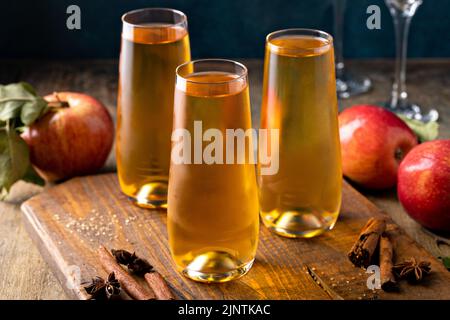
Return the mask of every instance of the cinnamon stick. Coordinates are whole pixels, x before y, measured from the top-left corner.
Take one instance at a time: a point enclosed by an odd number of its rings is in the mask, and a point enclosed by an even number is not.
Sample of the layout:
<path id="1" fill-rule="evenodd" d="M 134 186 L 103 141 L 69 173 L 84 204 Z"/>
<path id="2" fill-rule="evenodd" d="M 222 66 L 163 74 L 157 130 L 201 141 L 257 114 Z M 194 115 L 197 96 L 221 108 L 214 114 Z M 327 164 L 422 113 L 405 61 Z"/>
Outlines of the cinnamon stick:
<path id="1" fill-rule="evenodd" d="M 349 259 L 355 266 L 360 267 L 365 267 L 365 268 L 369 266 L 373 255 L 378 245 L 379 239 L 381 235 L 385 230 L 386 226 L 386 221 L 382 218 L 371 218 L 366 224 L 362 230 L 357 240 L 348 254 Z"/>
<path id="2" fill-rule="evenodd" d="M 385 291 L 395 291 L 398 289 L 394 274 L 393 273 L 393 247 L 391 242 L 387 234 L 383 234 L 380 239 L 380 251 L 379 256 L 380 264 L 380 268 L 381 288 Z"/>
<path id="3" fill-rule="evenodd" d="M 124 290 L 133 298 L 139 300 L 151 300 L 156 298 L 155 293 L 142 286 L 125 270 L 117 263 L 115 259 L 105 247 L 101 246 L 98 250 L 99 259 L 104 269 L 109 273 L 114 272 L 116 278 L 120 283 Z"/>
<path id="4" fill-rule="evenodd" d="M 157 271 L 153 271 L 145 274 L 144 277 L 147 283 L 154 292 L 158 300 L 175 300 L 175 298 L 172 293 L 167 283 L 161 275 Z"/>

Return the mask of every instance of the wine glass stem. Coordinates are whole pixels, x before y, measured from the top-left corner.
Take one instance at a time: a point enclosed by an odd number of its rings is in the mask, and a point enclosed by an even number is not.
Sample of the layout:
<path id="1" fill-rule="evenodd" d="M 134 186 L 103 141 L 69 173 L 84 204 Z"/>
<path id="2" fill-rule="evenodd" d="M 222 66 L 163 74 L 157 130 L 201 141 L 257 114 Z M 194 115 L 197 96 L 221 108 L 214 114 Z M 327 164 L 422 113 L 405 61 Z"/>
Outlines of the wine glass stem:
<path id="1" fill-rule="evenodd" d="M 401 107 L 403 102 L 407 101 L 406 82 L 405 84 L 406 74 L 407 46 L 408 42 L 408 34 L 411 20 L 411 16 L 407 16 L 402 14 L 402 13 L 398 11 L 393 14 L 393 18 L 395 30 L 396 40 L 396 51 L 395 74 L 394 84 L 393 84 L 391 100 L 391 107 L 396 108 Z"/>
<path id="2" fill-rule="evenodd" d="M 334 42 L 336 70 L 336 78 L 342 78 L 344 71 L 343 46 L 343 25 L 344 15 L 346 4 L 346 0 L 333 0 L 334 22 Z"/>

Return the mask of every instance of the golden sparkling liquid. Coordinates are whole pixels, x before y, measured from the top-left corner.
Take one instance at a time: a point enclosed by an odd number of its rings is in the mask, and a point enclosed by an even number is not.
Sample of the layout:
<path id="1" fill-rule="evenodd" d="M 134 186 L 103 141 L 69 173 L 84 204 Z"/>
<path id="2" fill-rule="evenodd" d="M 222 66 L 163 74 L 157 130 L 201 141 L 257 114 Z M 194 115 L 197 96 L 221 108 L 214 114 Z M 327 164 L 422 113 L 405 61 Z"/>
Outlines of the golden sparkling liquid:
<path id="1" fill-rule="evenodd" d="M 208 282 L 224 282 L 241 276 L 249 270 L 254 260 L 257 244 L 259 225 L 259 209 L 255 164 L 198 164 L 175 164 L 171 161 L 168 203 L 168 230 L 171 253 L 179 270 L 194 280 Z M 251 127 L 251 121 L 248 86 L 247 81 L 232 74 L 213 72 L 207 72 L 190 75 L 185 86 L 177 86 L 175 98 L 174 128 L 186 128 L 191 134 L 193 147 L 194 131 L 194 121 L 202 121 L 203 132 L 210 128 L 219 128 L 224 138 L 226 129 L 241 128 L 245 130 Z M 203 142 L 203 150 L 210 142 Z M 223 152 L 225 158 L 225 140 Z M 195 152 L 192 147 L 192 159 Z"/>
<path id="2" fill-rule="evenodd" d="M 155 24 L 151 24 L 130 29 L 124 29 L 122 36 L 119 83 L 118 104 L 118 116 L 116 146 L 116 154 L 119 180 L 122 191 L 127 195 L 135 200 L 138 205 L 151 208 L 160 207 L 165 207 L 167 202 L 167 186 L 170 160 L 174 86 L 176 67 L 190 59 L 189 37 L 186 29 L 178 26 Z"/>
<path id="3" fill-rule="evenodd" d="M 270 40 L 266 47 L 263 96 L 261 122 L 261 128 L 280 128 L 279 159 L 279 172 L 275 175 L 259 176 L 261 214 L 264 224 L 277 233 L 289 237 L 312 237 L 332 228 L 337 220 L 341 201 L 341 187 L 342 179 L 337 116 L 337 105 L 333 49 L 328 39 L 309 36 L 286 35 Z"/>

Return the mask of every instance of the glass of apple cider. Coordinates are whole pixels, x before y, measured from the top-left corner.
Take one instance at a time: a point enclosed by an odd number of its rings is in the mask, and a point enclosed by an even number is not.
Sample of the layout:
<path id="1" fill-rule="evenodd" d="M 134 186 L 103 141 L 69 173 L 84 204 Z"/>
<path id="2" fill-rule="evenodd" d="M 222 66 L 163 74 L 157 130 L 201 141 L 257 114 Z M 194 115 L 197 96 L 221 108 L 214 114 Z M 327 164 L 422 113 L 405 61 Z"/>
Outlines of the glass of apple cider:
<path id="1" fill-rule="evenodd" d="M 203 282 L 223 282 L 235 279 L 245 274 L 252 266 L 256 252 L 259 228 L 259 208 L 255 162 L 238 160 L 251 159 L 253 151 L 253 136 L 249 135 L 243 140 L 245 144 L 244 153 L 239 154 L 237 141 L 230 147 L 226 131 L 252 130 L 247 71 L 246 66 L 230 60 L 206 59 L 186 63 L 177 68 L 174 110 L 174 134 L 181 129 L 189 136 L 178 141 L 172 136 L 172 157 L 169 183 L 167 220 L 170 249 L 178 270 L 191 279 Z M 181 152 L 178 147 L 181 140 L 192 147 Z M 187 156 L 183 163 L 174 160 L 178 153 Z M 215 147 L 212 160 L 207 155 L 214 141 Z"/>
<path id="2" fill-rule="evenodd" d="M 275 32 L 267 35 L 264 71 L 263 95 L 261 115 L 261 129 L 279 129 L 279 171 L 273 175 L 259 175 L 259 191 L 262 220 L 266 226 L 277 234 L 288 237 L 313 237 L 333 228 L 340 210 L 342 181 L 339 134 L 338 129 L 336 84 L 332 36 L 324 32 L 306 29 L 289 29 Z"/>
<path id="3" fill-rule="evenodd" d="M 118 174 L 121 190 L 140 206 L 150 208 L 165 208 L 167 203 L 167 188 L 170 159 L 173 106 L 175 71 L 177 66 L 190 60 L 190 49 L 186 16 L 182 12 L 171 9 L 157 8 L 150 8 L 132 11 L 123 15 L 122 20 L 123 24 L 119 74 L 118 105 L 116 152 Z"/>

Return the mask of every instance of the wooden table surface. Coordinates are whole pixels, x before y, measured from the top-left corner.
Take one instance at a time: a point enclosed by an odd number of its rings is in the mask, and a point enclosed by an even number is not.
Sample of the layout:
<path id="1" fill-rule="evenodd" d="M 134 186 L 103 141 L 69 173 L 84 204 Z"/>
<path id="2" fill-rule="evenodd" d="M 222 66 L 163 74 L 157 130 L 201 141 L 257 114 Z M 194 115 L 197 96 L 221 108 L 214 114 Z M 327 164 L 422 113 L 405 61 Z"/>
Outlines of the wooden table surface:
<path id="1" fill-rule="evenodd" d="M 0 299 L 67 299 L 61 287 L 42 258 L 24 229 L 19 208 L 21 203 L 33 195 L 41 192 L 43 188 L 19 181 L 12 189 L 6 201 L 0 203 Z M 96 60 L 92 61 L 49 62 L 41 61 L 0 61 L 0 84 L 22 81 L 30 82 L 42 95 L 58 90 L 82 91 L 103 101 L 115 118 L 115 110 L 117 86 L 117 61 Z M 410 61 L 408 65 L 408 88 L 411 99 L 420 104 L 435 107 L 441 113 L 439 138 L 450 139 L 450 60 L 423 60 L 421 61 Z M 438 244 L 438 237 L 426 231 L 406 215 L 396 198 L 395 189 L 391 191 L 364 193 L 382 209 L 389 213 L 398 224 L 411 236 L 436 256 L 450 256 L 450 245 Z M 346 100 L 341 101 L 341 108 L 363 103 L 380 103 L 388 99 L 390 90 L 393 66 L 391 61 L 353 61 L 347 64 L 351 72 L 369 75 L 373 82 L 374 88 L 370 93 Z M 259 122 L 259 109 L 261 101 L 262 60 L 242 60 L 249 69 L 253 120 L 256 127 Z M 103 171 L 113 171 L 115 167 L 114 156 L 112 152 Z"/>

